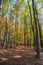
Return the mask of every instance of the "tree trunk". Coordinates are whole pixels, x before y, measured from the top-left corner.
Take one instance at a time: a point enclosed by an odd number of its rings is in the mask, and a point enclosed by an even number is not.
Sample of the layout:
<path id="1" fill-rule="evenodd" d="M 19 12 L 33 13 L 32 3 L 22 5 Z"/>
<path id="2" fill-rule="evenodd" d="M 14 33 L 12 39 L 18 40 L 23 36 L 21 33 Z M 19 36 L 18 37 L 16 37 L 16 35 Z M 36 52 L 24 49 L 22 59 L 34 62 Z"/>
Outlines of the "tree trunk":
<path id="1" fill-rule="evenodd" d="M 15 49 L 18 43 L 17 41 L 18 39 L 18 12 L 16 12 L 16 16 L 15 27 L 15 40 L 14 47 Z"/>
<path id="2" fill-rule="evenodd" d="M 32 0 L 33 12 L 35 25 L 36 33 L 36 43 L 37 47 L 36 45 L 37 49 L 36 52 L 37 50 L 37 58 L 40 59 L 40 41 L 39 37 L 40 39 L 39 28 L 37 18 L 38 13 L 37 15 L 36 12 L 36 6 L 34 4 L 34 0 Z"/>
<path id="3" fill-rule="evenodd" d="M 8 20 L 6 16 L 6 33 L 5 37 L 6 45 L 6 50 L 8 47 Z"/>
<path id="4" fill-rule="evenodd" d="M 30 19 L 31 23 L 30 23 L 32 27 L 33 37 L 34 41 L 33 45 L 33 49 L 34 47 L 36 43 L 35 44 L 36 40 L 36 39 L 34 27 L 32 21 L 32 16 L 31 9 L 29 3 L 29 1 L 27 0 L 29 9 L 30 15 Z"/>
<path id="5" fill-rule="evenodd" d="M 26 15 L 24 15 L 24 46 L 28 45 L 27 44 L 27 30 L 26 19 Z M 26 11 L 25 12 L 26 14 Z"/>

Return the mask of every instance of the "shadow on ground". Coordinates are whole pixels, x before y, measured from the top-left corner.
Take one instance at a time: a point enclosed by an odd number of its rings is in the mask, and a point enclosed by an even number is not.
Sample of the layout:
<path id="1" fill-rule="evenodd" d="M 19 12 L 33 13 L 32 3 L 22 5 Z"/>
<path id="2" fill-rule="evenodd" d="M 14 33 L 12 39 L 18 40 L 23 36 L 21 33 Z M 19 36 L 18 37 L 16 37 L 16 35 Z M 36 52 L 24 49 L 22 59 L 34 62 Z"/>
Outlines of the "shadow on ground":
<path id="1" fill-rule="evenodd" d="M 25 48 L 27 49 L 21 48 L 18 48 L 14 49 L 10 49 L 4 50 L 0 50 L 0 65 L 42 65 L 39 63 L 40 64 L 36 64 L 34 56 L 35 56 L 35 53 L 33 49 Z"/>

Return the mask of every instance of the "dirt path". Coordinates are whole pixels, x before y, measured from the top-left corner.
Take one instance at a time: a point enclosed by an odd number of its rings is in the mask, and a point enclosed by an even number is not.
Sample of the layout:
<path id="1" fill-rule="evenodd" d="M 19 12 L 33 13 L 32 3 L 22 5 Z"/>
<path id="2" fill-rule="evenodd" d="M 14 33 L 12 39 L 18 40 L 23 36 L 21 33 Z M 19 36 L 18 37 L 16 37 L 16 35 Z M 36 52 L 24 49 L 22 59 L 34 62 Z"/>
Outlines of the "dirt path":
<path id="1" fill-rule="evenodd" d="M 24 49 L 24 47 L 22 48 L 18 47 L 20 48 L 14 49 L 10 49 L 4 50 L 0 50 L 0 65 L 37 65 L 34 57 L 35 56 L 35 52 L 31 49 L 27 48 Z M 40 64 L 38 65 L 43 65 L 43 64 L 38 63 Z"/>

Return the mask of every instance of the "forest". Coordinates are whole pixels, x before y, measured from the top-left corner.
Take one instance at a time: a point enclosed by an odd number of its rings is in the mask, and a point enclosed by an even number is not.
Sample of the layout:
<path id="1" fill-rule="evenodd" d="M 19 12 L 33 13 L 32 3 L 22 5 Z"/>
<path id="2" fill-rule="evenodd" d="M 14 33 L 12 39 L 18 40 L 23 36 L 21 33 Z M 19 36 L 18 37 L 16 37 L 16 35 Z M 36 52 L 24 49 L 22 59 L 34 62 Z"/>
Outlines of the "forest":
<path id="1" fill-rule="evenodd" d="M 0 65 L 43 65 L 43 0 L 0 0 Z"/>

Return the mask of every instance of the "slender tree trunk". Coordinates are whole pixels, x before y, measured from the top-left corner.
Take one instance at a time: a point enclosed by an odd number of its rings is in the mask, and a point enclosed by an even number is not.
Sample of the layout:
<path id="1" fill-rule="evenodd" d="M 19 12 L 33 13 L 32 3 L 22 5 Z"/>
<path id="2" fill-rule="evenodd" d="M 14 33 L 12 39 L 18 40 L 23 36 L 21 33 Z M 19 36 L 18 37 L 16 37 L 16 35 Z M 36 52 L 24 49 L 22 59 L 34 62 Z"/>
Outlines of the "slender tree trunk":
<path id="1" fill-rule="evenodd" d="M 24 46 L 28 45 L 27 44 L 27 29 L 25 24 L 24 29 Z"/>
<path id="2" fill-rule="evenodd" d="M 42 43 L 43 45 L 42 40 L 42 35 L 41 30 L 41 26 L 39 22 L 38 15 L 37 9 L 36 8 L 36 12 L 38 23 L 39 29 L 40 39 L 40 43 L 41 47 L 43 47 Z"/>
<path id="3" fill-rule="evenodd" d="M 10 48 L 12 48 L 12 33 L 10 31 Z"/>
<path id="4" fill-rule="evenodd" d="M 8 20 L 6 16 L 6 34 L 5 38 L 6 44 L 6 50 L 8 47 Z"/>
<path id="5" fill-rule="evenodd" d="M 34 28 L 32 21 L 32 16 L 31 9 L 29 3 L 29 1 L 27 0 L 29 9 L 30 15 L 30 19 L 31 23 L 30 23 L 32 27 L 33 35 L 34 42 L 33 44 L 35 47 L 36 42 L 35 44 L 36 40 Z"/>
<path id="6" fill-rule="evenodd" d="M 12 22 L 11 24 L 12 20 L 12 17 L 10 17 L 10 48 L 12 48 Z"/>
<path id="7" fill-rule="evenodd" d="M 5 38 L 5 33 L 4 31 L 4 37 L 3 42 L 3 46 L 4 48 Z"/>
<path id="8" fill-rule="evenodd" d="M 18 43 L 17 41 L 18 39 L 18 12 L 16 12 L 16 16 L 15 27 L 15 40 L 14 47 L 15 49 Z"/>
<path id="9" fill-rule="evenodd" d="M 34 4 L 34 0 L 32 0 L 33 12 L 35 25 L 36 31 L 36 39 L 37 51 L 37 58 L 40 59 L 40 41 L 39 37 L 40 39 L 39 28 L 37 18 L 38 13 L 37 15 L 35 11 L 36 9 L 35 10 L 36 6 Z"/>
<path id="10" fill-rule="evenodd" d="M 27 29 L 26 20 L 26 16 L 24 14 L 24 46 L 28 45 L 27 44 Z M 25 12 L 26 14 L 26 11 Z"/>

